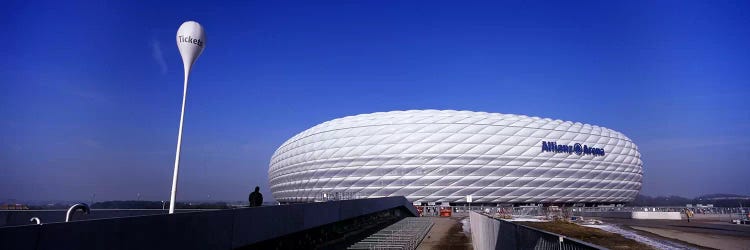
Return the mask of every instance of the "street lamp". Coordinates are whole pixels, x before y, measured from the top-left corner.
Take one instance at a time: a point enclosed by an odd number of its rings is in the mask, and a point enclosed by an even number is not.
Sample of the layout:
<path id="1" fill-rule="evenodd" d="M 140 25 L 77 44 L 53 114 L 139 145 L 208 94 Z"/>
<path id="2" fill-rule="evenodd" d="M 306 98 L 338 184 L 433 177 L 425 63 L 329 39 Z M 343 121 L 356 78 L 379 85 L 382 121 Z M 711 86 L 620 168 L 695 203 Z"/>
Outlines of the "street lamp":
<path id="1" fill-rule="evenodd" d="M 206 45 L 206 37 L 203 27 L 198 23 L 194 21 L 186 21 L 178 29 L 176 37 L 177 45 L 183 61 L 184 69 L 184 85 L 180 121 L 177 144 L 173 178 L 169 213 L 173 215 L 175 206 L 176 192 L 180 155 L 184 116 L 187 90 L 189 76 L 192 66 L 204 49 Z"/>

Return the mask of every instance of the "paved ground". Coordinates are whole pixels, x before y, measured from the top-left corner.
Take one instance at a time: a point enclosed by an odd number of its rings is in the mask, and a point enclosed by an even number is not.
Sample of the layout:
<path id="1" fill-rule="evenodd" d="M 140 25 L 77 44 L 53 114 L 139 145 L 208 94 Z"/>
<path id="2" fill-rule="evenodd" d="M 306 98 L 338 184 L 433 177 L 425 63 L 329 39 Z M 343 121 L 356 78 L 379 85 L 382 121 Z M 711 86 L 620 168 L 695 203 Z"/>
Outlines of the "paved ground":
<path id="1" fill-rule="evenodd" d="M 633 229 L 643 231 L 664 237 L 674 239 L 703 247 L 721 249 L 750 249 L 750 225 L 737 225 L 726 222 L 700 220 L 688 222 L 685 220 L 680 221 L 666 220 L 642 220 L 602 218 L 605 222 L 629 227 Z"/>
<path id="2" fill-rule="evenodd" d="M 432 220 L 435 224 L 416 250 L 445 249 L 473 249 L 471 243 L 471 237 L 463 232 L 461 221 L 464 217 L 432 217 Z"/>

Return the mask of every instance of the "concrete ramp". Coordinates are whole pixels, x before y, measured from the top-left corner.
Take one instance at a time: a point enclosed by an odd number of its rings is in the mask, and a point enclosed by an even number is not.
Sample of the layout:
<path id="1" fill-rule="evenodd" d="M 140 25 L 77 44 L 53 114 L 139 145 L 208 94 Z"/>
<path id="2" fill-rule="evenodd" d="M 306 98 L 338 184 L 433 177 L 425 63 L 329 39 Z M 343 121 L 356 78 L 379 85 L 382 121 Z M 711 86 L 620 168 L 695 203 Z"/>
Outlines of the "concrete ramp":
<path id="1" fill-rule="evenodd" d="M 335 244 L 339 240 L 353 235 L 357 230 L 382 223 L 390 223 L 401 218 L 416 216 L 417 212 L 413 205 L 403 197 L 388 197 L 384 198 L 351 200 L 222 210 L 102 219 L 0 228 L 0 249 L 209 249 L 229 249 L 240 248 L 263 249 L 310 249 Z"/>

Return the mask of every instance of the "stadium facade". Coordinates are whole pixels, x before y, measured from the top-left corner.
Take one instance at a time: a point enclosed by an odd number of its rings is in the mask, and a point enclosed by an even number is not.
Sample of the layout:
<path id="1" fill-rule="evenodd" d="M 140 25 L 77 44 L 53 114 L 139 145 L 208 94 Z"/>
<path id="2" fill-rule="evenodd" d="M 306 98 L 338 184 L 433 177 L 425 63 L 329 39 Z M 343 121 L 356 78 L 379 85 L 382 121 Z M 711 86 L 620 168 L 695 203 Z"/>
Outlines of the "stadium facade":
<path id="1" fill-rule="evenodd" d="M 351 197 L 371 198 L 389 196 L 404 196 L 412 202 L 465 203 L 469 198 L 475 203 L 519 204 L 540 203 L 625 203 L 633 200 L 640 190 L 643 173 L 641 157 L 636 145 L 621 133 L 607 128 L 574 122 L 508 114 L 446 110 L 410 110 L 365 114 L 341 118 L 322 123 L 296 135 L 281 145 L 272 156 L 269 169 L 269 182 L 274 198 L 281 202 L 311 202 L 345 194 Z"/>

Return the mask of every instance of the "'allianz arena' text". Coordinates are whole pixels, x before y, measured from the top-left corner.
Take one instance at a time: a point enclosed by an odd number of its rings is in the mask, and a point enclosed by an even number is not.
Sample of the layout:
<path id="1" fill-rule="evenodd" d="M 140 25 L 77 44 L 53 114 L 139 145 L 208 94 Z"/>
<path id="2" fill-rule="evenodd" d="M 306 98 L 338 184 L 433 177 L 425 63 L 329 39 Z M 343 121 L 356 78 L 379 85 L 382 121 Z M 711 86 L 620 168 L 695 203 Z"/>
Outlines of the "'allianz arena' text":
<path id="1" fill-rule="evenodd" d="M 303 202 L 318 201 L 347 194 L 351 197 L 369 198 L 388 196 L 404 196 L 413 202 L 442 202 L 465 203 L 469 194 L 474 203 L 622 203 L 632 201 L 641 189 L 642 162 L 636 145 L 621 133 L 602 127 L 579 123 L 519 115 L 449 110 L 409 110 L 356 115 L 328 121 L 297 134 L 279 147 L 271 158 L 269 173 L 269 182 L 274 198 L 281 202 Z"/>

